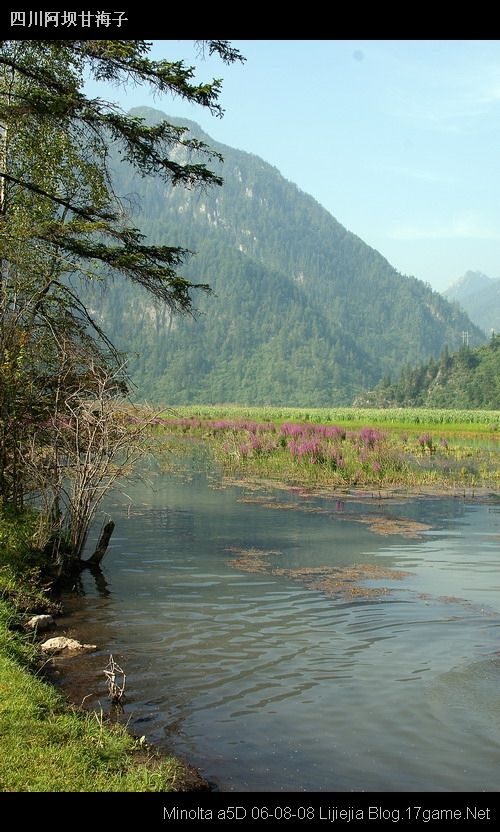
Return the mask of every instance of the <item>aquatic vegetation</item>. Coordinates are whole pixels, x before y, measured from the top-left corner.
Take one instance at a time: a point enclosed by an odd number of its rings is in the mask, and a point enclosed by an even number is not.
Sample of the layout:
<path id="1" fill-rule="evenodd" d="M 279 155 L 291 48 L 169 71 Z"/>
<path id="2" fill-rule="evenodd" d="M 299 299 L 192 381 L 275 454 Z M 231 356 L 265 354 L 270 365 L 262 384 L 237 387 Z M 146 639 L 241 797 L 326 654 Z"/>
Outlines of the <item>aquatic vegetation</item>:
<path id="1" fill-rule="evenodd" d="M 261 550 L 253 548 L 243 548 L 231 546 L 224 549 L 234 554 L 230 564 L 236 568 L 249 573 L 266 573 L 270 572 L 269 558 L 273 555 L 279 555 L 283 553 L 272 550 Z"/>
<path id="2" fill-rule="evenodd" d="M 346 566 L 328 566 L 287 568 L 283 567 L 271 567 L 270 558 L 274 555 L 282 555 L 281 552 L 271 550 L 247 549 L 232 546 L 225 549 L 233 554 L 230 563 L 232 567 L 248 573 L 262 573 L 280 577 L 284 577 L 303 583 L 307 589 L 320 591 L 331 597 L 341 597 L 345 599 L 377 597 L 391 593 L 391 588 L 381 583 L 375 586 L 368 586 L 365 582 L 400 581 L 414 573 L 396 569 L 390 569 L 377 564 L 357 564 Z"/>
<path id="3" fill-rule="evenodd" d="M 420 538 L 423 532 L 431 530 L 432 526 L 419 522 L 403 518 L 399 518 L 387 517 L 379 515 L 370 515 L 368 516 L 349 516 L 351 520 L 368 525 L 371 531 L 381 535 L 398 535 L 407 538 Z"/>
<path id="4" fill-rule="evenodd" d="M 328 566 L 293 569 L 273 570 L 273 574 L 279 574 L 303 582 L 309 589 L 322 591 L 332 597 L 340 596 L 345 599 L 380 596 L 390 594 L 391 588 L 383 584 L 371 587 L 364 584 L 368 581 L 401 581 L 413 573 L 405 571 L 387 568 L 379 565 L 371 564 L 355 564 L 350 566 L 336 567 Z"/>
<path id="5" fill-rule="evenodd" d="M 160 419 L 163 433 L 188 435 L 202 439 L 228 475 L 280 478 L 290 484 L 299 483 L 317 486 L 330 485 L 338 487 L 446 485 L 457 486 L 497 486 L 500 482 L 497 446 L 490 449 L 475 447 L 452 433 L 437 436 L 428 431 L 398 431 L 386 417 L 385 426 L 363 424 L 358 427 L 316 421 L 311 413 L 303 414 L 303 422 L 287 419 L 278 424 L 270 420 L 248 418 L 244 410 L 240 418 L 209 418 L 198 414 Z M 412 426 L 419 425 L 425 414 L 410 413 L 407 417 Z M 456 417 L 465 419 L 466 413 L 458 413 Z M 487 415 L 489 425 L 493 416 L 490 411 Z M 341 412 L 347 421 L 347 408 Z M 234 409 L 228 408 L 228 414 L 232 417 Z M 358 417 L 366 411 L 355 411 Z M 268 411 L 275 417 L 278 411 Z M 381 410 L 373 414 L 380 418 Z M 261 410 L 256 416 L 266 415 Z"/>

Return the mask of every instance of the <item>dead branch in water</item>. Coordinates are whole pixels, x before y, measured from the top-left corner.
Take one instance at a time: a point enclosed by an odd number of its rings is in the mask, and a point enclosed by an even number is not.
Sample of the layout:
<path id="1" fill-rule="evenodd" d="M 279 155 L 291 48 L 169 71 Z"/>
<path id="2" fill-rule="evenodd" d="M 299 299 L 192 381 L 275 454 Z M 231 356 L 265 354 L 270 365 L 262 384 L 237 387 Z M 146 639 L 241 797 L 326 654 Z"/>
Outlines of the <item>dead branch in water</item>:
<path id="1" fill-rule="evenodd" d="M 110 699 L 113 704 L 121 704 L 123 700 L 126 681 L 126 675 L 123 670 L 114 660 L 112 654 L 110 654 L 109 662 L 103 672 L 107 678 L 108 686 L 108 694 Z"/>

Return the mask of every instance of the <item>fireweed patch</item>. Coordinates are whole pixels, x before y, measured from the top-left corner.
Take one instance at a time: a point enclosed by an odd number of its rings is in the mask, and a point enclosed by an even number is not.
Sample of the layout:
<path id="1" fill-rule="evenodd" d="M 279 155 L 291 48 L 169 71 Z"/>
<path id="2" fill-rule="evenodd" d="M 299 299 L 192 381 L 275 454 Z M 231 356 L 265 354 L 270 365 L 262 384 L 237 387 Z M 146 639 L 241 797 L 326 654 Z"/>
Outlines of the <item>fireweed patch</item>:
<path id="1" fill-rule="evenodd" d="M 279 479 L 284 482 L 317 486 L 328 485 L 341 487 L 444 485 L 451 486 L 498 486 L 500 482 L 497 452 L 471 448 L 466 441 L 457 442 L 436 433 L 401 430 L 364 425 L 354 429 L 343 425 L 327 424 L 308 419 L 304 421 L 287 420 L 280 423 L 247 418 L 207 418 L 195 414 L 176 418 L 157 418 L 157 427 L 160 435 L 193 437 L 204 441 L 227 475 Z"/>

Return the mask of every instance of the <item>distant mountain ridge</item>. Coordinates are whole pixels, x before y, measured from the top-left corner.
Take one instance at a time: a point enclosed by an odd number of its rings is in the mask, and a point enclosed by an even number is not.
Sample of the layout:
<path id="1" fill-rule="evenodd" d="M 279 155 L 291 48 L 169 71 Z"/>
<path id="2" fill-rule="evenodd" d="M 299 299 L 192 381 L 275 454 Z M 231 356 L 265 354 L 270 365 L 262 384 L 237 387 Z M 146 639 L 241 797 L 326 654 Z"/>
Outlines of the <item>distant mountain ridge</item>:
<path id="1" fill-rule="evenodd" d="M 259 157 L 215 142 L 194 123 L 170 117 L 145 107 L 130 111 L 152 124 L 163 118 L 189 127 L 192 134 L 223 154 L 225 164 L 209 164 L 224 175 L 224 186 L 201 192 L 169 187 L 158 180 L 138 178 L 124 161 L 115 165 L 115 187 L 134 207 L 132 218 L 152 242 L 183 246 L 198 253 L 180 272 L 193 281 L 210 283 L 215 294 L 195 296 L 199 319 L 173 318 L 135 288 L 120 280 L 104 295 L 97 289 L 83 289 L 85 302 L 94 310 L 113 341 L 130 355 L 129 368 L 136 386 L 136 396 L 166 403 L 211 402 L 306 405 L 350 404 L 360 391 L 374 386 L 386 373 L 395 373 L 404 365 L 438 355 L 446 343 L 454 350 L 462 341 L 462 330 L 469 330 L 471 345 L 485 339 L 462 311 L 416 278 L 400 276 L 383 256 L 346 229 L 318 203 Z M 181 161 L 184 151 L 176 151 Z"/>
<path id="2" fill-rule="evenodd" d="M 467 271 L 464 275 L 452 284 L 443 294 L 449 300 L 458 302 L 473 322 L 487 334 L 493 330 L 500 333 L 500 278 L 492 278 L 480 272 L 474 271 Z"/>

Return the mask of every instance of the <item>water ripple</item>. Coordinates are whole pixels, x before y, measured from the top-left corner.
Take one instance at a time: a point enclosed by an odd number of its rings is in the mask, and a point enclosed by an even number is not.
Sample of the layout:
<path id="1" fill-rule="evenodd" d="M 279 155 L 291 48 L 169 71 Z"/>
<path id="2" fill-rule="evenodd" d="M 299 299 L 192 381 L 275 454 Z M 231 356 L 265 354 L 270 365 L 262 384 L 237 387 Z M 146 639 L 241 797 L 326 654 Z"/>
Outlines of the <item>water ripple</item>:
<path id="1" fill-rule="evenodd" d="M 81 576 L 88 595 L 70 623 L 84 640 L 106 645 L 126 668 L 128 687 L 127 719 L 154 741 L 164 741 L 196 764 L 223 789 L 252 790 L 496 791 L 500 738 L 500 700 L 494 697 L 500 676 L 500 657 L 495 653 L 500 623 L 500 583 L 493 576 L 499 572 L 498 511 L 482 505 L 433 499 L 397 504 L 397 517 L 434 525 L 419 541 L 382 537 L 354 519 L 367 511 L 360 502 L 347 507 L 354 517 L 338 518 L 333 512 L 269 511 L 257 503 L 240 503 L 238 489 L 212 490 L 198 477 L 190 483 L 158 478 L 156 493 L 136 491 L 140 510 L 124 511 L 105 570 L 112 595 L 100 599 L 89 574 Z M 285 570 L 354 565 L 369 564 L 414 572 L 403 582 L 388 581 L 388 594 L 371 598 L 338 598 L 286 576 Z M 227 548 L 268 552 L 269 571 L 257 573 L 240 572 L 231 563 Z M 96 679 L 104 655 L 88 659 Z M 311 506 L 329 510 L 326 500 L 310 498 Z M 284 574 L 272 574 L 272 568 L 283 568 Z M 288 494 L 291 505 L 300 498 Z"/>

